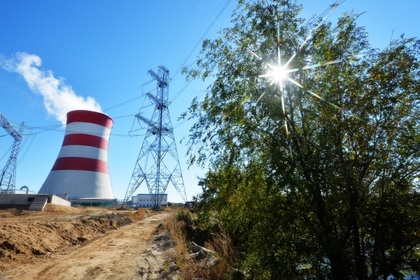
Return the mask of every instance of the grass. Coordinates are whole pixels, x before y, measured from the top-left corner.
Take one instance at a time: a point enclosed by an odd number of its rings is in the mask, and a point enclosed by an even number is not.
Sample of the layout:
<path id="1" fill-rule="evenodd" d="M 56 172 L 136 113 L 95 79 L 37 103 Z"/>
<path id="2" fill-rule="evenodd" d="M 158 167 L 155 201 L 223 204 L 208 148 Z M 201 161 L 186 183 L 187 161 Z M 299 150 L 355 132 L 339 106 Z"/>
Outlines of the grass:
<path id="1" fill-rule="evenodd" d="M 182 279 L 231 279 L 230 274 L 232 270 L 232 265 L 235 260 L 235 255 L 229 237 L 225 232 L 221 232 L 208 234 L 202 234 L 206 231 L 199 228 L 195 223 L 194 217 L 189 211 L 181 210 L 166 221 L 166 226 L 175 244 L 175 252 L 176 262 L 179 268 L 180 274 Z M 203 244 L 205 248 L 210 250 L 212 254 L 217 260 L 212 266 L 206 265 L 204 261 L 198 261 L 193 258 L 191 254 L 189 245 L 192 241 Z M 201 239 L 198 241 L 191 239 Z"/>

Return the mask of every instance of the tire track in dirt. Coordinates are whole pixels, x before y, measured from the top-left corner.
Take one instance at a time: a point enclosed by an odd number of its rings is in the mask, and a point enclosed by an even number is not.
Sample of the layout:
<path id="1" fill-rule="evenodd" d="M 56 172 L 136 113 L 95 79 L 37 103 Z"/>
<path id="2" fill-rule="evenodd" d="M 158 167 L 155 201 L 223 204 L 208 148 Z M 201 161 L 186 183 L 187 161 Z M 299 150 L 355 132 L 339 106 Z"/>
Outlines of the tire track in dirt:
<path id="1" fill-rule="evenodd" d="M 42 264 L 32 265 L 27 265 L 8 271 L 7 276 L 3 279 L 10 280 L 15 280 L 34 279 L 38 280 L 51 279 L 152 279 L 171 279 L 170 272 L 174 272 L 174 266 L 170 264 L 173 257 L 173 246 L 166 233 L 157 232 L 165 220 L 172 213 L 164 212 L 156 214 L 138 222 L 116 229 L 101 237 L 75 250 L 63 255 L 53 255 Z"/>

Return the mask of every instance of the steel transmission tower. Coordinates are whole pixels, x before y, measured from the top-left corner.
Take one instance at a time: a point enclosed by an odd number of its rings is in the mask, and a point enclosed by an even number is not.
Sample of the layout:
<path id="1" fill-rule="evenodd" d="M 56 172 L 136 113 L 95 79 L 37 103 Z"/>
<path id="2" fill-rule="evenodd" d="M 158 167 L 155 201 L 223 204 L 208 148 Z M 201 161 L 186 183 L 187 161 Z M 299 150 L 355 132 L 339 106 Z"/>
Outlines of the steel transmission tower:
<path id="1" fill-rule="evenodd" d="M 21 133 L 23 129 L 23 122 L 18 132 L 15 129 L 5 117 L 0 112 L 0 126 L 4 128 L 14 139 L 10 155 L 6 164 L 0 174 L 0 192 L 14 192 L 16 188 L 16 175 L 17 159 L 21 144 L 22 140 L 22 136 Z"/>
<path id="2" fill-rule="evenodd" d="M 142 183 L 145 183 L 149 192 L 152 197 L 153 207 L 158 208 L 170 182 L 178 192 L 183 200 L 186 201 L 186 194 L 180 165 L 172 126 L 168 106 L 169 70 L 163 66 L 158 66 L 158 74 L 151 70 L 147 71 L 153 78 L 157 82 L 156 95 L 152 95 L 150 92 L 146 94 L 155 106 L 151 119 L 147 119 L 139 113 L 135 116 L 139 122 L 143 122 L 147 124 L 148 128 L 131 177 L 124 200 L 124 204 L 128 203 L 132 196 Z"/>

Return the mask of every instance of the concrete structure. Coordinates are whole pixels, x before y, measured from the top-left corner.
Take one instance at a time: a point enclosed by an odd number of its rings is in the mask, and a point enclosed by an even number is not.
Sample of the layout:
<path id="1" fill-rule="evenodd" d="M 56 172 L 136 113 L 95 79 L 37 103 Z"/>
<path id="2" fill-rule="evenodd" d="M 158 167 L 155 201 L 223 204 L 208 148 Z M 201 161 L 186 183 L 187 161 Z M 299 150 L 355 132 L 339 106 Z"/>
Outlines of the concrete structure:
<path id="1" fill-rule="evenodd" d="M 155 196 L 157 195 L 147 194 L 136 194 L 138 195 L 132 197 L 132 206 L 135 207 L 145 208 L 146 207 L 155 207 Z M 159 194 L 160 197 L 158 201 L 160 201 L 159 207 L 162 206 L 166 206 L 168 201 L 168 195 L 166 194 Z"/>
<path id="2" fill-rule="evenodd" d="M 104 114 L 97 112 L 82 110 L 68 112 L 66 131 L 62 146 L 56 161 L 52 169 L 38 193 L 41 194 L 53 194 L 73 200 L 87 199 L 104 200 L 114 200 L 108 168 L 108 141 L 113 123 L 112 119 Z"/>
<path id="3" fill-rule="evenodd" d="M 0 209 L 14 208 L 33 211 L 42 211 L 47 203 L 64 206 L 70 206 L 71 202 L 63 199 L 59 197 L 52 195 L 27 194 L 26 194 L 0 193 Z"/>

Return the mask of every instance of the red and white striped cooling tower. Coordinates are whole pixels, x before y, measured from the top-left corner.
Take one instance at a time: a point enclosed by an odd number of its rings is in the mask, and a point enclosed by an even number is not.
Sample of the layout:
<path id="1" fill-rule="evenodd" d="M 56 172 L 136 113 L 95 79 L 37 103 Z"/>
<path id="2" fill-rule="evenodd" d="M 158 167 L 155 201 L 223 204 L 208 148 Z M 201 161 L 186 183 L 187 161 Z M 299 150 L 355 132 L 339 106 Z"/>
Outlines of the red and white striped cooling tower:
<path id="1" fill-rule="evenodd" d="M 47 194 L 55 194 L 61 196 L 65 195 L 70 199 L 113 199 L 113 195 L 108 168 L 108 141 L 113 123 L 113 120 L 108 116 L 98 112 L 82 110 L 77 110 L 68 112 L 66 131 L 62 146 L 59 155 L 48 176 L 38 193 Z"/>

